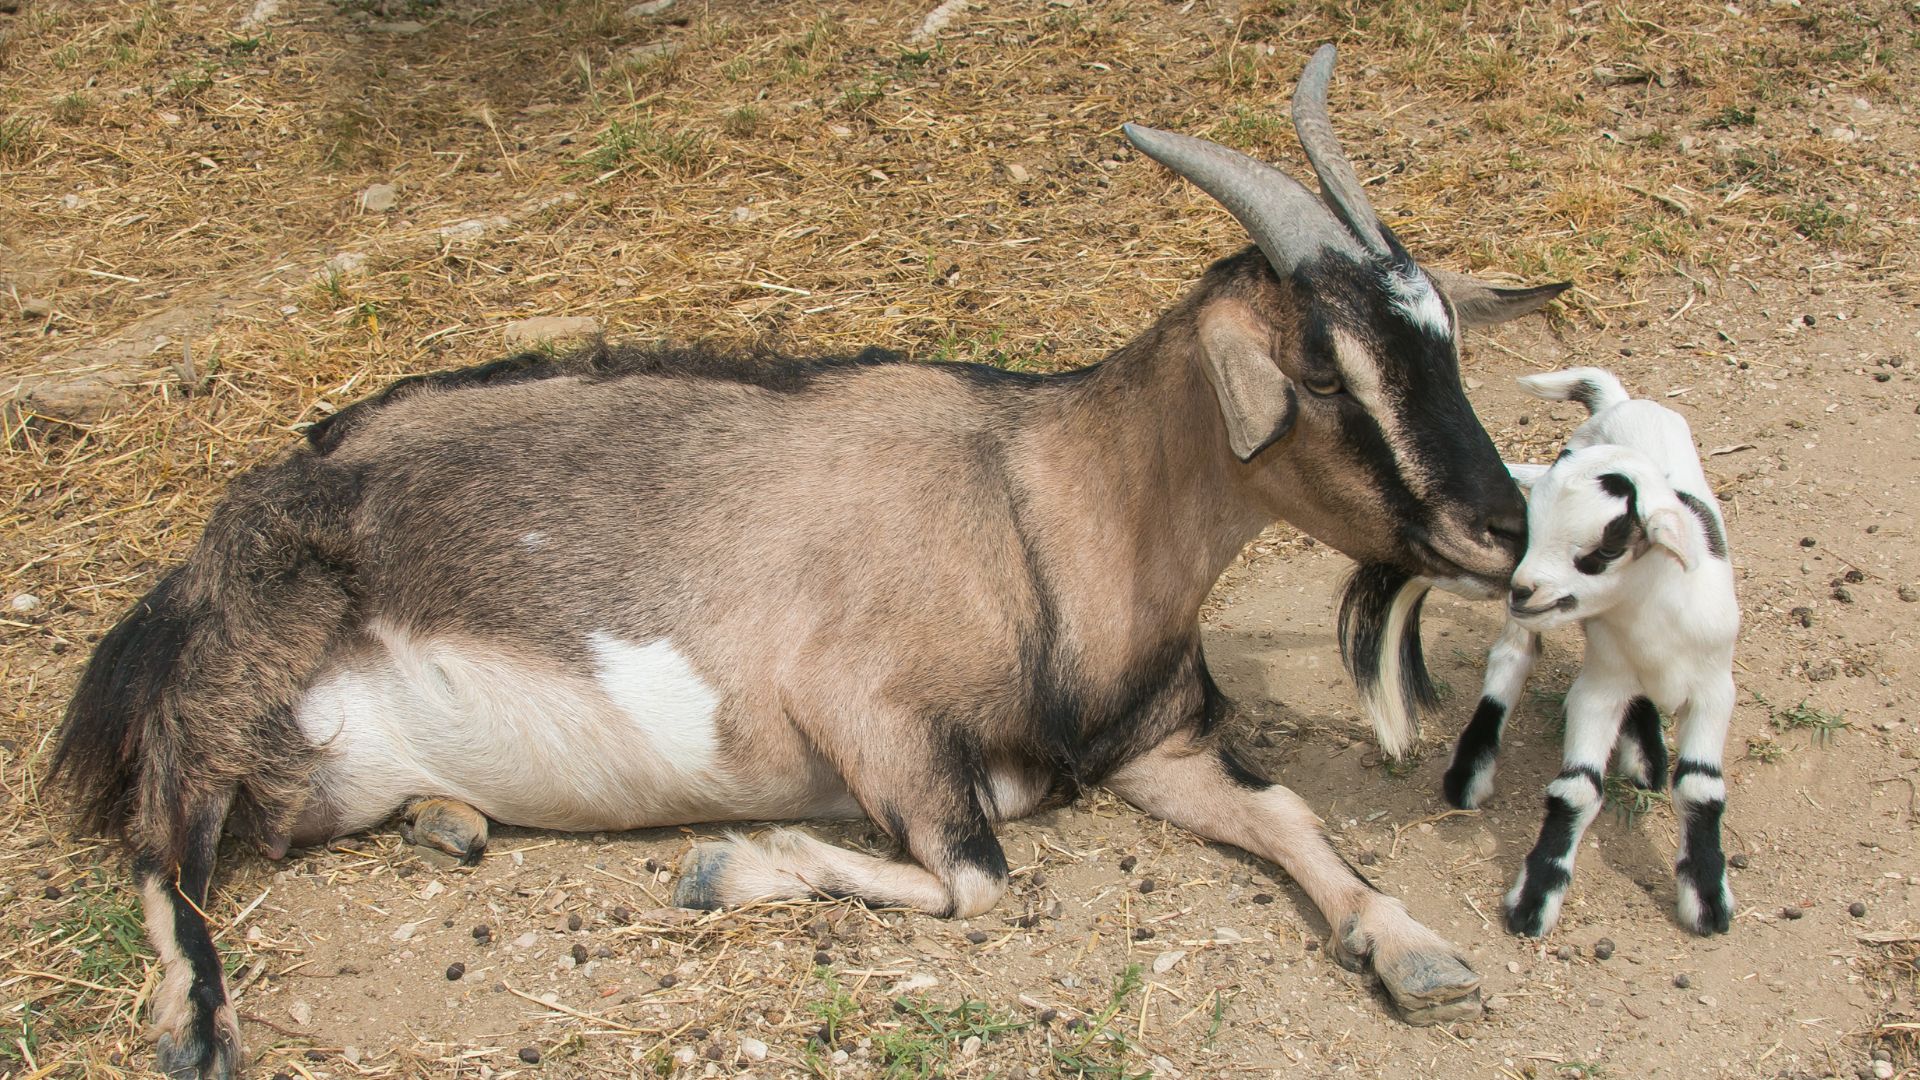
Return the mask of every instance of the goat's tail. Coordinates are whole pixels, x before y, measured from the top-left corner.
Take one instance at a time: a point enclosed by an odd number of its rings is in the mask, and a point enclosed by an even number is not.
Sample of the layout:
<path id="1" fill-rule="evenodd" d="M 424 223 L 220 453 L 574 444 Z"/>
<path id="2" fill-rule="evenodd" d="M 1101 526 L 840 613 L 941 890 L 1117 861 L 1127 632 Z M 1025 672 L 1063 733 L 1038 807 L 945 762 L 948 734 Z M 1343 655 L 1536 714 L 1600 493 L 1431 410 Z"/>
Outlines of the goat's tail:
<path id="1" fill-rule="evenodd" d="M 284 832 L 299 809 L 312 752 L 292 718 L 297 697 L 343 630 L 353 608 L 343 509 L 352 492 L 305 453 L 238 478 L 186 562 L 163 578 L 98 644 L 70 701 L 50 772 L 69 791 L 80 828 L 126 838 L 140 862 L 178 867 L 211 807 L 239 809 L 264 833 Z"/>
<path id="2" fill-rule="evenodd" d="M 1417 741 L 1419 713 L 1437 705 L 1437 696 L 1425 663 L 1419 631 L 1420 613 L 1432 582 L 1384 564 L 1362 564 L 1347 581 L 1339 606 L 1337 622 L 1342 660 L 1358 689 L 1363 710 L 1370 716 L 1381 750 L 1393 759 L 1405 756 Z"/>
<path id="3" fill-rule="evenodd" d="M 1557 401 L 1578 401 L 1592 415 L 1629 400 L 1630 396 L 1618 378 L 1610 372 L 1599 368 L 1583 367 L 1521 377 L 1518 382 L 1522 389 L 1536 398 Z"/>

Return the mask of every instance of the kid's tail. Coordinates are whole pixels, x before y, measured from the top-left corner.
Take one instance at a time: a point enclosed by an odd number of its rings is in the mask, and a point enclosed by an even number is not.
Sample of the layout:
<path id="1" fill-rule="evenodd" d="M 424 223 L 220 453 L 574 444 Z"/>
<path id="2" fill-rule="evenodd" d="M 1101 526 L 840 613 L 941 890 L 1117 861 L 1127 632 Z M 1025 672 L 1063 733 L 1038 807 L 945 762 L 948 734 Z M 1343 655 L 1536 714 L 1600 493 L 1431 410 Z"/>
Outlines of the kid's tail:
<path id="1" fill-rule="evenodd" d="M 1522 377 L 1517 380 L 1524 391 L 1538 398 L 1557 401 L 1577 401 L 1593 414 L 1629 400 L 1630 396 L 1616 376 L 1604 369 L 1584 367 Z"/>

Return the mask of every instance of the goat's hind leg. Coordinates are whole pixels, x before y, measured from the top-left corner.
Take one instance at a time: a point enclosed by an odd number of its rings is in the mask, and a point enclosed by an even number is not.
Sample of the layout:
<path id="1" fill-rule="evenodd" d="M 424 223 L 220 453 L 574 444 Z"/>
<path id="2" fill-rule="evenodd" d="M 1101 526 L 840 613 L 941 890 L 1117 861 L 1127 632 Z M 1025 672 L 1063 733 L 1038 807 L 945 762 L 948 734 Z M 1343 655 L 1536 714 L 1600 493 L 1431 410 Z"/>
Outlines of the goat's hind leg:
<path id="1" fill-rule="evenodd" d="M 1409 1024 L 1432 1024 L 1474 1019 L 1481 1014 L 1480 978 L 1451 944 L 1412 918 L 1400 902 L 1377 891 L 1333 849 L 1317 817 L 1293 791 L 1256 775 L 1224 749 L 1189 731 L 1177 734 L 1116 772 L 1107 783 L 1117 794 L 1147 812 L 1215 841 L 1231 844 L 1278 864 L 1308 894 L 1330 925 L 1329 953 L 1343 966 L 1356 971 L 1370 965 Z"/>
<path id="2" fill-rule="evenodd" d="M 158 1070 L 173 1080 L 231 1080 L 240 1073 L 242 1047 L 237 1017 L 227 995 L 222 965 L 204 914 L 216 851 L 226 816 L 226 800 L 189 817 L 184 848 L 178 863 L 149 851 L 136 852 L 134 870 L 142 899 L 147 930 L 163 968 L 163 980 L 151 999 Z"/>
<path id="3" fill-rule="evenodd" d="M 757 839 L 733 835 L 723 842 L 698 845 L 683 864 L 674 902 L 682 907 L 715 908 L 765 899 L 825 897 L 856 898 L 870 905 L 908 907 L 942 917 L 971 917 L 990 909 L 1004 892 L 1008 876 L 1004 853 L 969 777 L 980 774 L 977 763 L 933 756 L 929 747 L 883 747 L 913 753 L 878 754 L 856 763 L 847 780 L 862 808 L 904 848 L 907 859 L 888 859 L 847 850 L 793 829 L 777 829 Z"/>
<path id="4" fill-rule="evenodd" d="M 1496 763 L 1506 722 L 1518 704 L 1519 697 L 1540 652 L 1540 636 L 1510 619 L 1489 654 L 1481 698 L 1472 720 L 1460 737 L 1442 784 L 1448 804 L 1461 809 L 1475 809 L 1491 794 Z"/>
<path id="5" fill-rule="evenodd" d="M 1724 933 L 1730 928 L 1733 906 L 1721 841 L 1721 824 L 1727 792 L 1721 768 L 1734 695 L 1730 676 L 1710 690 L 1697 695 L 1678 711 L 1678 760 L 1673 771 L 1673 801 L 1681 832 L 1675 867 L 1678 918 L 1689 931 L 1702 935 Z"/>
<path id="6" fill-rule="evenodd" d="M 470 866 L 478 863 L 487 845 L 489 832 L 488 819 L 478 810 L 469 804 L 449 798 L 421 798 L 409 803 L 403 814 L 403 834 L 410 843 L 439 850 L 458 859 L 461 865 Z"/>

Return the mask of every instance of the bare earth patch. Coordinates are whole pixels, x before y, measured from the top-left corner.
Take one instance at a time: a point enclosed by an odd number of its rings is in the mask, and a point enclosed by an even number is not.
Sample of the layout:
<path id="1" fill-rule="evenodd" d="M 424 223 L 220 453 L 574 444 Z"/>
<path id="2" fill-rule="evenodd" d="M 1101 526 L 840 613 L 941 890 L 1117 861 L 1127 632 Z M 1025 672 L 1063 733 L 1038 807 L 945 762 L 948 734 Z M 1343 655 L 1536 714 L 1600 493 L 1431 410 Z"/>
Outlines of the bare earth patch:
<path id="1" fill-rule="evenodd" d="M 1491 999 L 1481 1022 L 1415 1030 L 1392 1020 L 1383 996 L 1324 957 L 1326 928 L 1275 870 L 1096 797 L 1005 829 L 1014 888 L 988 917 L 956 922 L 821 902 L 698 915 L 666 907 L 676 864 L 703 829 L 571 837 L 500 829 L 480 866 L 458 869 L 381 831 L 275 863 L 229 850 L 213 910 L 258 1076 L 1245 1075 L 1824 1077 L 1918 1075 L 1920 920 L 1915 514 L 1920 511 L 1920 307 L 1916 307 L 1916 13 L 1907 3 L 1195 3 L 977 0 L 915 40 L 933 1 L 864 3 L 237 3 L 0 4 L 0 674 L 0 1076 L 136 1076 L 151 1059 L 140 1010 L 157 972 L 113 848 L 69 833 L 42 780 L 51 734 L 91 642 L 191 544 L 227 479 L 290 445 L 300 427 L 400 375 L 491 359 L 530 324 L 841 351 L 870 345 L 1038 371 L 1076 367 L 1121 343 L 1243 236 L 1208 199 L 1128 150 L 1116 127 L 1129 119 L 1224 140 L 1301 173 L 1284 97 L 1314 44 L 1342 44 L 1333 113 L 1378 206 L 1420 256 L 1456 269 L 1578 282 L 1555 315 L 1468 342 L 1468 389 L 1508 458 L 1549 460 L 1580 410 L 1523 398 L 1511 379 L 1532 370 L 1596 363 L 1688 415 L 1727 513 L 1745 616 L 1728 774 L 1735 927 L 1725 938 L 1692 939 L 1671 920 L 1672 815 L 1657 797 L 1603 817 L 1588 838 L 1560 926 L 1544 943 L 1508 937 L 1498 919 L 1559 753 L 1556 705 L 1578 663 L 1572 640 L 1551 640 L 1485 810 L 1447 814 L 1438 794 L 1447 743 L 1470 709 L 1498 612 L 1458 601 L 1429 604 L 1427 653 L 1450 692 L 1413 765 L 1386 767 L 1370 744 L 1332 645 L 1330 603 L 1346 560 L 1280 526 L 1250 548 L 1208 605 L 1208 650 L 1250 754 L 1319 808 L 1343 853 L 1471 956 Z M 837 840 L 872 842 L 861 826 L 821 826 Z"/>

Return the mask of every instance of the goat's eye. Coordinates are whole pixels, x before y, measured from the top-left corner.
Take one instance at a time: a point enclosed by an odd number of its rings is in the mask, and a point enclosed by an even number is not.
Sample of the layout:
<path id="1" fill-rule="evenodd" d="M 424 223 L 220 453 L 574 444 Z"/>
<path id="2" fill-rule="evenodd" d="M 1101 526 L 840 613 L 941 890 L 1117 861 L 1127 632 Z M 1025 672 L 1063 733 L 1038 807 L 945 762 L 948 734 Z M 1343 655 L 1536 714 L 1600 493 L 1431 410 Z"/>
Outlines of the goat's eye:
<path id="1" fill-rule="evenodd" d="M 1320 397 L 1330 397 L 1341 393 L 1344 388 L 1343 382 L 1337 374 L 1327 373 L 1315 373 L 1304 377 L 1304 384 L 1310 393 Z"/>
<path id="2" fill-rule="evenodd" d="M 1620 558 L 1626 550 L 1622 547 L 1604 546 L 1604 545 L 1596 549 L 1595 554 L 1604 559 L 1609 560 L 1614 560 Z"/>

